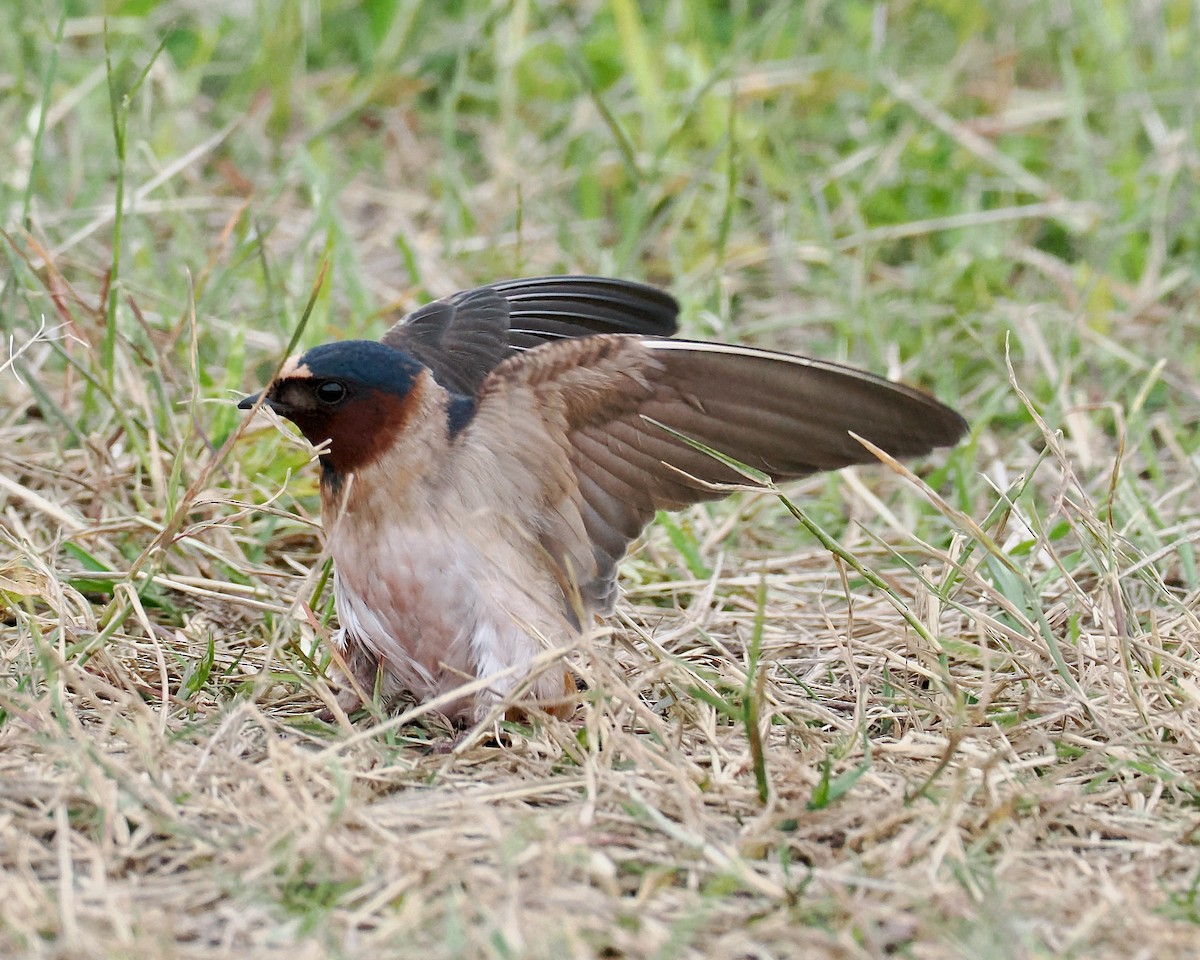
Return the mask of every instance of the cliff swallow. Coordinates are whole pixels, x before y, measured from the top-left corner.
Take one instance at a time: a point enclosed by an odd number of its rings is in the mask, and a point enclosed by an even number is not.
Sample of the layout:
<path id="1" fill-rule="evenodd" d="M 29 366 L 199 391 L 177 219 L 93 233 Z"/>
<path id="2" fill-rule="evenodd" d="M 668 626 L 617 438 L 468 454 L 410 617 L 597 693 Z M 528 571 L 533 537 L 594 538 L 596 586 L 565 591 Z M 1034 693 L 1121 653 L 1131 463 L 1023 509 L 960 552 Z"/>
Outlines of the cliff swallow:
<path id="1" fill-rule="evenodd" d="M 874 459 L 850 430 L 896 457 L 914 457 L 959 440 L 967 428 L 960 415 L 922 392 L 843 365 L 750 347 L 674 339 L 677 305 L 670 296 L 649 286 L 595 277 L 549 277 L 496 283 L 428 304 L 400 321 L 379 342 L 355 340 L 319 345 L 288 361 L 265 392 L 264 405 L 295 423 L 320 453 L 323 527 L 335 568 L 336 644 L 360 689 L 390 697 L 405 689 L 423 701 L 500 673 L 483 691 L 449 699 L 442 712 L 460 721 L 483 717 L 499 699 L 536 703 L 556 713 L 568 712 L 576 686 L 562 659 L 529 676 L 530 665 L 541 651 L 576 637 L 615 604 L 617 564 L 655 512 L 725 495 L 722 485 L 747 483 L 742 474 L 687 439 L 783 481 Z M 238 404 L 252 408 L 258 394 Z"/>

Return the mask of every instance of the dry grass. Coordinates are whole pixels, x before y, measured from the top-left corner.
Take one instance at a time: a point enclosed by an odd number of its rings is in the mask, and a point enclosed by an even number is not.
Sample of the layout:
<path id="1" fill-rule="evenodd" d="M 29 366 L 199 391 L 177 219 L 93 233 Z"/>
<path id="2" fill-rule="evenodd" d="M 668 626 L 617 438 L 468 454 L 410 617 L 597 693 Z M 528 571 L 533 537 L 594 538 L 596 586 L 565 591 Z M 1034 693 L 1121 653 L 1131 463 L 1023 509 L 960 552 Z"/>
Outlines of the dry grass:
<path id="1" fill-rule="evenodd" d="M 1022 114 L 1020 89 L 992 100 L 973 75 L 978 117 L 884 70 L 878 96 L 909 111 L 799 183 L 843 191 L 815 241 L 790 221 L 760 142 L 805 96 L 818 105 L 857 88 L 763 45 L 723 68 L 706 120 L 719 125 L 740 89 L 747 160 L 728 173 L 722 141 L 669 140 L 626 194 L 612 124 L 623 124 L 642 152 L 655 106 L 633 43 L 629 84 L 605 89 L 609 116 L 565 95 L 560 136 L 609 146 L 567 161 L 553 135 L 530 128 L 517 71 L 486 95 L 456 74 L 465 98 L 495 96 L 495 111 L 447 113 L 384 71 L 357 87 L 336 66 L 284 74 L 296 87 L 269 104 L 181 96 L 191 72 L 159 60 L 127 169 L 130 193 L 161 176 L 129 217 L 117 217 L 104 171 L 36 188 L 29 233 L 13 214 L 2 302 L 10 346 L 0 358 L 0 949 L 2 957 L 885 957 L 1190 957 L 1200 949 L 1200 590 L 1195 368 L 1198 284 L 1191 235 L 1169 202 L 1177 178 L 1198 170 L 1195 143 L 1172 135 L 1167 85 L 1141 161 L 1164 179 L 1123 184 L 1161 197 L 1147 224 L 1122 220 L 1119 196 L 1043 159 L 1060 142 L 1041 132 L 1014 146 L 1002 137 L 1029 124 L 1099 123 L 1045 76 L 1037 117 Z M 330 606 L 303 443 L 269 428 L 241 429 L 229 400 L 268 371 L 283 351 L 323 258 L 334 266 L 313 312 L 309 341 L 345 334 L 373 310 L 496 275 L 576 268 L 671 277 L 691 331 L 838 354 L 933 384 L 974 422 L 971 441 L 912 476 L 880 466 L 787 489 L 804 523 L 769 494 L 751 494 L 656 525 L 625 569 L 626 597 L 611 628 L 571 653 L 590 686 L 573 720 L 491 725 L 459 739 L 433 716 L 361 716 L 351 728 L 318 723 Z M 61 81 L 51 85 L 43 165 L 104 140 L 78 111 L 105 101 L 97 25 L 69 20 Z M 967 172 L 940 209 L 923 189 L 923 139 L 936 135 Z M 1146 241 L 1136 276 L 1126 276 L 1093 232 L 1106 216 Z M 975 175 L 1018 184 L 1013 202 L 969 211 Z M 906 165 L 907 217 L 887 222 L 880 186 Z M 580 217 L 573 185 L 596 181 L 614 209 Z M 172 108 L 200 126 L 176 148 L 157 141 Z M 466 19 L 502 53 L 514 19 Z M 455 169 L 445 158 L 461 133 L 489 159 Z M 156 29 L 134 17 L 116 27 L 144 44 Z M 113 275 L 113 223 L 123 227 L 126 259 Z M 822 548 L 804 525 L 828 529 L 839 546 Z M 293 158 L 277 167 L 264 158 L 275 144 Z M 371 123 L 338 128 L 361 107 Z"/>
<path id="2" fill-rule="evenodd" d="M 1042 464 L 1044 495 L 1082 536 L 1034 537 L 1029 566 L 1007 580 L 965 529 L 943 550 L 906 545 L 904 561 L 852 531 L 845 547 L 892 587 L 875 590 L 820 549 L 779 556 L 745 543 L 718 550 L 736 513 L 691 514 L 691 535 L 718 566 L 710 578 L 685 579 L 658 566 L 673 546 L 657 531 L 637 562 L 618 629 L 580 652 L 593 691 L 574 720 L 480 732 L 455 746 L 441 727 L 362 721 L 352 732 L 325 729 L 308 719 L 319 702 L 296 645 L 313 633 L 294 606 L 310 589 L 302 575 L 268 576 L 244 562 L 239 527 L 254 521 L 229 501 L 253 495 L 239 467 L 197 498 L 168 572 L 153 580 L 185 622 L 172 630 L 130 590 L 105 644 L 96 643 L 98 606 L 49 563 L 66 535 L 89 546 L 107 543 L 118 524 L 155 529 L 122 501 L 143 461 L 85 453 L 8 461 L 4 590 L 12 605 L 4 652 L 2 809 L 4 954 L 71 956 L 381 955 L 440 956 L 882 956 L 899 949 L 916 956 L 1188 956 L 1194 944 L 1196 784 L 1200 778 L 1200 684 L 1195 613 L 1144 576 L 1155 567 L 1121 541 L 1066 482 L 1073 461 L 1064 449 Z M 887 484 L 875 471 L 844 491 L 864 530 L 886 530 L 889 519 L 874 499 Z M 748 690 L 756 705 L 770 796 L 760 803 L 742 706 Z M 273 541 L 302 568 L 318 554 L 311 528 L 294 526 Z M 31 449 L 52 447 L 45 423 L 9 427 Z M 278 614 L 268 639 L 247 647 L 267 611 Z M 227 582 L 221 568 L 246 569 L 252 589 Z M 761 642 L 753 675 L 747 647 Z M 211 642 L 212 666 L 196 681 Z"/>

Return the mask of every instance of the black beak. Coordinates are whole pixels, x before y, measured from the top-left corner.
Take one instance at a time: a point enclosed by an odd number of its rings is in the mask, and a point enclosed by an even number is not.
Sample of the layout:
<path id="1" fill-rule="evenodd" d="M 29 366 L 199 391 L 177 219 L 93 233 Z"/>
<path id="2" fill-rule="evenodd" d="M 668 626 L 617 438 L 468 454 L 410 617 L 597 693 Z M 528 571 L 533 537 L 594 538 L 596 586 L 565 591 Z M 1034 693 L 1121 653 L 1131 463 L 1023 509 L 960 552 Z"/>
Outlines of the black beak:
<path id="1" fill-rule="evenodd" d="M 271 410 L 282 417 L 289 418 L 292 408 L 268 395 L 263 401 L 262 406 Z M 250 410 L 258 402 L 262 392 L 244 397 L 237 405 L 239 410 Z"/>

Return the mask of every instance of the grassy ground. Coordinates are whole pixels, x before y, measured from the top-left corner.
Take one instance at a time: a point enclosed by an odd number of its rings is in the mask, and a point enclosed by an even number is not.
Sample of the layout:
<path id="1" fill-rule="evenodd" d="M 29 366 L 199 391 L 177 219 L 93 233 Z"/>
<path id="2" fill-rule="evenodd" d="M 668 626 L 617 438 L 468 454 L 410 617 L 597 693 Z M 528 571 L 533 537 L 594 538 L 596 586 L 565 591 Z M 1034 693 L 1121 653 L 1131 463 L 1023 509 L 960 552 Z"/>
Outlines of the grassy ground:
<path id="1" fill-rule="evenodd" d="M 107 26 L 84 4 L 12 0 L 0 42 L 0 202 L 6 234 L 0 281 L 0 955 L 7 957 L 1081 957 L 1186 957 L 1200 952 L 1200 571 L 1200 390 L 1200 7 L 1190 0 L 1029 0 L 495 3 L 130 0 L 111 4 Z M 611 629 L 574 654 L 593 691 L 576 718 L 482 732 L 457 744 L 435 718 L 362 717 L 350 730 L 318 723 L 330 598 L 317 540 L 315 478 L 305 445 L 287 432 L 243 422 L 231 401 L 269 375 L 299 324 L 322 264 L 329 264 L 302 341 L 380 333 L 390 311 L 496 277 L 574 270 L 652 279 L 681 298 L 686 332 L 842 358 L 928 387 L 969 417 L 971 438 L 905 476 L 878 466 L 788 489 L 804 521 L 763 493 L 660 521 L 625 568 L 626 599 Z"/>

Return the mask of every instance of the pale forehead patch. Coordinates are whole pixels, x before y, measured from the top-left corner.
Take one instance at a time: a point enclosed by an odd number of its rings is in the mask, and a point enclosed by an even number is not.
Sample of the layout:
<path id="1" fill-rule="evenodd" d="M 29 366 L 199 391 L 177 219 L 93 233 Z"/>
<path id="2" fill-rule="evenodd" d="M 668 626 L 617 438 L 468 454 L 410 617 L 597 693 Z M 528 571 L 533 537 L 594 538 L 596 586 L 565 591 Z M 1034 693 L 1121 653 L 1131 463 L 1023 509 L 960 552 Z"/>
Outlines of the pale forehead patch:
<path id="1" fill-rule="evenodd" d="M 301 362 L 302 355 L 298 354 L 287 359 L 280 370 L 277 380 L 312 378 L 312 373 L 308 366 Z"/>

